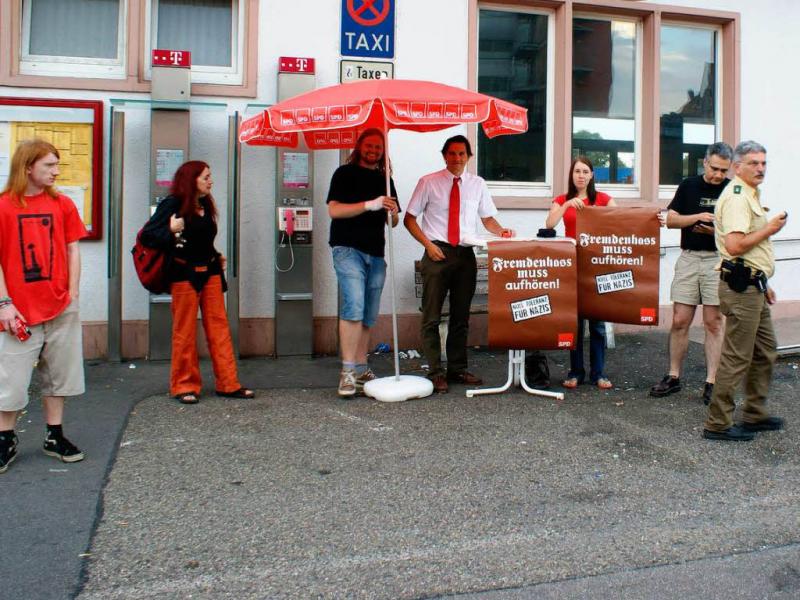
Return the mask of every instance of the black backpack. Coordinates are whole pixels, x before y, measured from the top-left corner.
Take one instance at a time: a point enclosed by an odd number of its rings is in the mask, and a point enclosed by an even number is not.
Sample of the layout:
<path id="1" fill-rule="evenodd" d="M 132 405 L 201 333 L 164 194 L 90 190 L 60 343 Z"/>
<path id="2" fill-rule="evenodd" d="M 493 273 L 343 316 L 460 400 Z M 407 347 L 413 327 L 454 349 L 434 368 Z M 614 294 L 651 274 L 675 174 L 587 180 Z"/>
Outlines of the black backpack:
<path id="1" fill-rule="evenodd" d="M 536 350 L 526 353 L 525 366 L 525 379 L 529 386 L 535 389 L 548 389 L 550 386 L 550 375 L 548 363 L 546 355 L 539 350 Z"/>

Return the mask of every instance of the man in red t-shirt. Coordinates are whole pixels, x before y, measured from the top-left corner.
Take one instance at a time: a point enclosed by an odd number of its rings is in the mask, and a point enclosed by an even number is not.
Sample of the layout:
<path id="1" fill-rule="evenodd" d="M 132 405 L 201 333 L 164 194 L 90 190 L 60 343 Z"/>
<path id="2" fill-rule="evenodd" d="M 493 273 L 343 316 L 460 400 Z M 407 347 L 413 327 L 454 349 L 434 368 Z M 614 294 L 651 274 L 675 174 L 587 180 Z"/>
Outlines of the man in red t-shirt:
<path id="1" fill-rule="evenodd" d="M 28 391 L 33 369 L 37 363 L 41 374 L 43 410 L 47 428 L 43 451 L 64 462 L 78 462 L 85 455 L 64 436 L 62 428 L 65 397 L 84 393 L 81 327 L 78 309 L 80 267 L 79 241 L 88 234 L 73 202 L 55 190 L 54 185 L 58 173 L 59 153 L 55 147 L 42 140 L 21 142 L 12 159 L 8 181 L 0 196 L 0 335 L 0 473 L 5 472 L 16 456 L 18 439 L 14 431 L 18 413 L 28 404 Z"/>

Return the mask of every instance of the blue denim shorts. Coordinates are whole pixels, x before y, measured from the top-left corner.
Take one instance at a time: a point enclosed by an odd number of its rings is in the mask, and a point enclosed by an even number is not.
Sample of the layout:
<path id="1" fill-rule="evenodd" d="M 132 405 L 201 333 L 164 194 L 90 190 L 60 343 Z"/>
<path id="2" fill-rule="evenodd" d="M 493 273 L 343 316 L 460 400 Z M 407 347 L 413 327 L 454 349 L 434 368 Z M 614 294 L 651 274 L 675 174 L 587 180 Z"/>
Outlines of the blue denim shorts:
<path id="1" fill-rule="evenodd" d="M 361 322 L 365 326 L 370 327 L 375 324 L 380 306 L 380 299 L 386 275 L 386 264 L 383 258 L 370 255 L 353 248 L 345 246 L 334 246 L 332 250 L 333 262 L 339 284 L 340 294 L 340 303 L 339 316 L 342 320 Z"/>

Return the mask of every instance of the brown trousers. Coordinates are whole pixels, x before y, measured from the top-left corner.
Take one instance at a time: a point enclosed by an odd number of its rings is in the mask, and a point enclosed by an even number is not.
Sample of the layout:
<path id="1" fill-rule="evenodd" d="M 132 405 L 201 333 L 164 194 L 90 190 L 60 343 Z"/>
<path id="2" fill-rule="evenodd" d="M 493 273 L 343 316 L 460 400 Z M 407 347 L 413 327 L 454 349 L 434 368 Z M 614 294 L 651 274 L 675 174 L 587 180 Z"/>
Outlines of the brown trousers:
<path id="1" fill-rule="evenodd" d="M 744 379 L 745 400 L 742 409 L 742 421 L 751 423 L 766 419 L 769 415 L 765 405 L 769 390 L 774 363 L 777 357 L 775 336 L 771 320 L 770 309 L 765 296 L 751 285 L 744 293 L 733 292 L 725 281 L 719 283 L 720 310 L 727 318 L 721 356 L 712 398 L 704 428 L 713 431 L 723 431 L 732 425 L 735 406 L 735 393 Z"/>
<path id="2" fill-rule="evenodd" d="M 174 282 L 171 287 L 172 301 L 171 307 L 173 320 L 170 385 L 170 394 L 174 396 L 184 393 L 192 393 L 199 394 L 202 386 L 196 339 L 198 307 L 201 311 L 203 326 L 211 357 L 215 381 L 215 390 L 223 392 L 233 392 L 240 388 L 230 332 L 225 307 L 220 275 L 210 277 L 201 291 L 197 292 L 188 281 Z"/>

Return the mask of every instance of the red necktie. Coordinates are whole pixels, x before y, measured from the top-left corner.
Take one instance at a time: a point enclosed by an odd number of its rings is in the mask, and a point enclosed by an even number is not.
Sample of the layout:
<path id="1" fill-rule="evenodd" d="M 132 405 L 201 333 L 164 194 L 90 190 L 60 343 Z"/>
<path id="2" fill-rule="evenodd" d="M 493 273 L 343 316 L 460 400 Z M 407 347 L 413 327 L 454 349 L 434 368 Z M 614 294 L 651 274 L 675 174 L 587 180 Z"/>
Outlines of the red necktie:
<path id="1" fill-rule="evenodd" d="M 454 177 L 449 200 L 448 229 L 448 241 L 451 246 L 458 246 L 460 239 L 460 225 L 459 221 L 460 213 L 460 191 L 459 187 L 460 177 Z"/>

